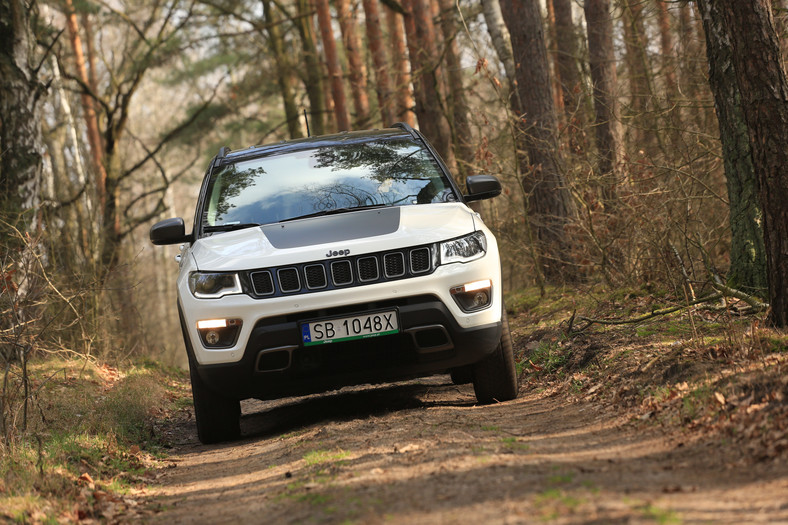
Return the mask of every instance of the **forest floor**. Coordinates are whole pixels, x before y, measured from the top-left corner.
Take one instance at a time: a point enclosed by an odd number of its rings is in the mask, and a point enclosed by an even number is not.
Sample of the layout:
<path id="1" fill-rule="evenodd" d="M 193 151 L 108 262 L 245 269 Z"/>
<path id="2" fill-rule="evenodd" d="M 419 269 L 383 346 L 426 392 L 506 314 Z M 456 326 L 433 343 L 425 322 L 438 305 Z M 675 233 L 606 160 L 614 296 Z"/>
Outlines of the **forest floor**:
<path id="1" fill-rule="evenodd" d="M 346 389 L 328 394 L 268 402 L 243 402 L 242 441 L 207 447 L 198 442 L 190 406 L 172 413 L 160 432 L 172 449 L 161 463 L 141 503 L 127 516 L 153 522 L 386 523 L 788 523 L 788 355 L 784 336 L 758 328 L 757 318 L 733 318 L 728 313 L 697 310 L 636 325 L 591 329 L 572 335 L 565 334 L 570 311 L 553 303 L 548 310 L 528 308 L 509 314 L 520 366 L 521 394 L 514 402 L 477 406 L 471 385 L 453 385 L 447 375 L 403 383 Z M 610 302 L 596 305 L 595 314 L 630 314 Z M 649 298 L 639 309 L 654 309 Z"/>

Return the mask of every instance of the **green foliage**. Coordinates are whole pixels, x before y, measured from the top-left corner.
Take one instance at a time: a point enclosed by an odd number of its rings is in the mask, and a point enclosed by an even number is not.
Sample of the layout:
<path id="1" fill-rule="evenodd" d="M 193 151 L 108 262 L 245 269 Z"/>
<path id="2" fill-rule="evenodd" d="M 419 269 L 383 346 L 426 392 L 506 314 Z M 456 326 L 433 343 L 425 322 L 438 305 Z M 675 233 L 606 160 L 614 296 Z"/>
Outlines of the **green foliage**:
<path id="1" fill-rule="evenodd" d="M 528 444 L 526 443 L 519 442 L 516 437 L 505 437 L 501 439 L 502 444 L 509 450 L 522 450 L 524 451 L 530 448 Z"/>
<path id="2" fill-rule="evenodd" d="M 315 450 L 307 453 L 303 458 L 307 466 L 321 465 L 329 463 L 335 463 L 350 456 L 348 452 L 340 450 L 333 451 L 319 450 Z"/>
<path id="3" fill-rule="evenodd" d="M 539 369 L 535 369 L 535 374 L 552 374 L 560 370 L 567 361 L 569 356 L 565 349 L 560 346 L 558 340 L 542 340 L 530 356 L 531 362 Z"/>
<path id="4" fill-rule="evenodd" d="M 669 510 L 662 509 L 651 504 L 647 504 L 643 509 L 643 515 L 648 518 L 653 520 L 662 525 L 670 525 L 683 523 L 682 521 L 676 514 Z"/>

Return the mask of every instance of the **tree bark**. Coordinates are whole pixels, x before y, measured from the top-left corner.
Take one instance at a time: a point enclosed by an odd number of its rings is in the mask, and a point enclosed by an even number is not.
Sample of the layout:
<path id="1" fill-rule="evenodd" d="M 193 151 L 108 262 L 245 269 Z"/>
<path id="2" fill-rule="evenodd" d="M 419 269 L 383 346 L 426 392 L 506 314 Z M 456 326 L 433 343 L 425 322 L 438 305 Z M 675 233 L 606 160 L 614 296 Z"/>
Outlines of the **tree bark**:
<path id="1" fill-rule="evenodd" d="M 300 117 L 293 90 L 291 73 L 287 63 L 287 59 L 284 49 L 284 43 L 279 22 L 279 17 L 274 9 L 272 9 L 271 0 L 262 0 L 263 9 L 268 35 L 268 46 L 274 62 L 279 89 L 282 98 L 288 132 L 291 139 L 300 138 L 304 135 L 301 130 Z"/>
<path id="2" fill-rule="evenodd" d="M 623 14 L 625 54 L 625 61 L 628 72 L 628 80 L 630 89 L 629 118 L 632 123 L 632 141 L 637 144 L 644 144 L 655 130 L 647 113 L 648 109 L 648 101 L 650 97 L 648 64 L 646 55 L 645 32 L 643 21 L 643 4 L 641 0 L 619 0 Z"/>
<path id="3" fill-rule="evenodd" d="M 665 0 L 655 0 L 657 10 L 660 33 L 660 41 L 662 65 L 662 76 L 665 82 L 666 98 L 671 104 L 675 104 L 678 98 L 678 93 L 676 76 L 675 51 L 675 45 L 670 20 L 670 14 L 668 10 L 668 2 Z"/>
<path id="4" fill-rule="evenodd" d="M 435 32 L 430 11 L 424 0 L 403 0 L 402 5 L 405 11 L 405 28 L 416 97 L 416 113 L 420 129 L 432 144 L 452 171 L 457 168 L 451 144 L 451 131 L 443 110 L 444 104 L 440 90 L 440 81 L 436 61 L 438 55 L 435 39 Z"/>
<path id="5" fill-rule="evenodd" d="M 516 99 L 519 95 L 516 89 L 516 70 L 512 48 L 510 35 L 503 19 L 499 0 L 482 0 L 483 13 L 485 20 L 488 32 L 491 38 L 493 46 L 499 59 L 503 65 L 507 80 L 510 96 Z M 515 100 L 511 106 L 519 108 L 520 104 Z"/>
<path id="6" fill-rule="evenodd" d="M 92 167 L 96 178 L 96 194 L 100 209 L 104 208 L 107 201 L 107 170 L 104 160 L 104 149 L 99 131 L 97 116 L 93 97 L 99 95 L 94 91 L 91 95 L 83 88 L 80 94 L 80 98 L 87 132 L 87 136 L 91 154 Z M 84 86 L 91 87 L 91 81 L 86 66 L 77 17 L 72 0 L 64 0 L 64 6 L 66 10 L 66 23 L 74 58 L 77 76 Z"/>
<path id="7" fill-rule="evenodd" d="M 561 85 L 561 81 L 557 63 L 558 56 L 554 0 L 545 0 L 547 12 L 547 17 L 546 22 L 548 30 L 547 46 L 548 56 L 550 58 L 551 70 L 550 70 L 552 81 L 554 103 L 556 110 L 559 115 L 563 115 L 565 110 Z"/>
<path id="8" fill-rule="evenodd" d="M 309 119 L 309 130 L 312 135 L 323 135 L 326 131 L 324 114 L 326 110 L 324 100 L 322 68 L 318 51 L 316 46 L 312 10 L 309 0 L 297 0 L 298 17 L 295 22 L 301 39 L 305 70 L 305 86 L 310 106 Z"/>
<path id="9" fill-rule="evenodd" d="M 361 54 L 361 43 L 356 22 L 348 0 L 334 0 L 337 11 L 340 28 L 347 58 L 351 91 L 355 113 L 355 126 L 359 129 L 367 129 L 370 124 L 370 110 L 367 89 L 367 73 L 366 66 Z"/>
<path id="10" fill-rule="evenodd" d="M 332 27 L 328 0 L 315 0 L 318 22 L 330 79 L 336 124 L 338 131 L 346 131 L 350 129 L 350 120 L 344 88 L 343 75 L 337 54 L 336 44 Z"/>
<path id="11" fill-rule="evenodd" d="M 408 54 L 403 27 L 403 16 L 390 9 L 386 9 L 386 16 L 393 61 L 394 79 L 394 89 L 396 101 L 396 120 L 406 123 L 413 127 L 417 125 L 414 111 L 415 103 L 413 93 L 411 89 L 411 74 Z"/>
<path id="12" fill-rule="evenodd" d="M 714 98 L 722 148 L 730 211 L 731 246 L 730 253 L 731 264 L 728 279 L 730 285 L 750 293 L 762 294 L 767 288 L 767 267 L 762 225 L 763 216 L 758 198 L 757 181 L 743 108 L 732 57 L 731 37 L 726 26 L 718 2 L 699 0 L 698 3 L 707 40 L 706 48 L 709 67 L 709 82 Z"/>
<path id="13" fill-rule="evenodd" d="M 743 114 L 747 125 L 763 215 L 764 241 L 766 252 L 770 307 L 769 324 L 784 329 L 788 324 L 788 83 L 783 65 L 769 0 L 753 0 L 749 2 L 732 2 L 712 0 L 722 13 L 731 38 L 732 60 L 741 98 Z"/>
<path id="14" fill-rule="evenodd" d="M 555 16 L 556 45 L 557 51 L 556 62 L 562 95 L 564 110 L 570 122 L 577 115 L 582 115 L 579 106 L 581 88 L 578 64 L 579 49 L 578 42 L 578 35 L 572 17 L 572 0 L 553 0 L 553 5 Z"/>
<path id="15" fill-rule="evenodd" d="M 609 0 L 586 0 L 584 8 L 587 31 L 590 73 L 593 86 L 593 95 L 595 111 L 595 131 L 598 156 L 597 168 L 602 188 L 603 201 L 609 211 L 615 208 L 616 198 L 617 172 L 621 156 L 621 130 L 617 92 L 616 64 L 613 43 L 613 30 Z"/>
<path id="16" fill-rule="evenodd" d="M 395 122 L 394 100 L 391 86 L 391 82 L 383 35 L 381 28 L 380 15 L 378 0 L 363 0 L 367 39 L 374 68 L 376 93 L 383 126 L 388 126 Z"/>
<path id="17" fill-rule="evenodd" d="M 46 88 L 38 79 L 36 67 L 36 40 L 33 28 L 35 4 L 19 0 L 0 0 L 0 154 L 0 201 L 3 213 L 14 214 L 38 208 L 43 170 L 43 144 L 40 102 Z M 35 215 L 25 217 L 26 229 L 35 229 Z M 4 239 L 4 247 L 10 244 L 8 239 Z"/>
<path id="18" fill-rule="evenodd" d="M 458 47 L 456 41 L 456 31 L 459 24 L 455 15 L 455 6 L 453 0 L 439 0 L 441 11 L 441 29 L 444 41 L 447 76 L 449 87 L 447 100 L 451 117 L 452 141 L 455 146 L 455 155 L 458 161 L 459 174 L 463 177 L 470 174 L 475 152 L 470 124 L 468 103 L 465 96 L 464 82 L 462 65 L 460 61 Z"/>
<path id="19" fill-rule="evenodd" d="M 556 117 L 553 102 L 542 20 L 538 0 L 503 0 L 501 6 L 511 37 L 517 71 L 517 85 L 522 106 L 519 120 L 518 149 L 528 154 L 520 156 L 523 189 L 528 202 L 530 220 L 540 243 L 544 276 L 553 281 L 574 280 L 574 276 L 569 270 L 569 255 L 570 245 L 566 227 L 576 213 L 568 186 L 559 168 L 557 156 Z"/>

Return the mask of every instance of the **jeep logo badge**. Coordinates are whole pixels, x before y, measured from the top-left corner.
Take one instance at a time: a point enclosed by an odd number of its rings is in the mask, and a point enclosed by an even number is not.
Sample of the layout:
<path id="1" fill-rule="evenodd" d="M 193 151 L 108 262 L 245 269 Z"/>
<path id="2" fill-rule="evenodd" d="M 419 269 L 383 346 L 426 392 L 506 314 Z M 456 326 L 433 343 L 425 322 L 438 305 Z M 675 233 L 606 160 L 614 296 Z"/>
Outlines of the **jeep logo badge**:
<path id="1" fill-rule="evenodd" d="M 343 250 L 334 251 L 330 251 L 326 254 L 326 258 L 327 257 L 346 256 L 349 255 L 350 251 L 349 249 L 345 249 Z"/>

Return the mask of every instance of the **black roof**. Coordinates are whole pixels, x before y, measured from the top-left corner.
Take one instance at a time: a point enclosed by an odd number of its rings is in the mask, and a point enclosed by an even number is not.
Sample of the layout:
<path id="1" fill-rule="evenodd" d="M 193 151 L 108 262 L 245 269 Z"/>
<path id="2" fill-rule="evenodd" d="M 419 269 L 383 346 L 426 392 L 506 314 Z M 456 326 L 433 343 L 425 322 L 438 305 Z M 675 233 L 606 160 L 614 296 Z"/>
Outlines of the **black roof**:
<path id="1" fill-rule="evenodd" d="M 275 154 L 314 149 L 320 147 L 362 143 L 388 139 L 409 137 L 413 139 L 420 139 L 418 134 L 405 124 L 395 124 L 396 127 L 381 129 L 358 131 L 347 131 L 334 134 L 289 140 L 266 145 L 251 146 L 246 149 L 231 151 L 225 147 L 221 149 L 217 159 L 217 164 L 224 165 L 244 160 Z"/>

